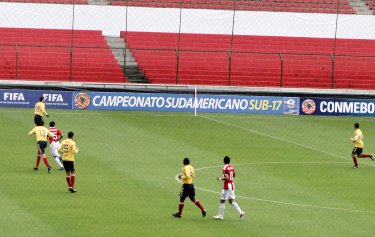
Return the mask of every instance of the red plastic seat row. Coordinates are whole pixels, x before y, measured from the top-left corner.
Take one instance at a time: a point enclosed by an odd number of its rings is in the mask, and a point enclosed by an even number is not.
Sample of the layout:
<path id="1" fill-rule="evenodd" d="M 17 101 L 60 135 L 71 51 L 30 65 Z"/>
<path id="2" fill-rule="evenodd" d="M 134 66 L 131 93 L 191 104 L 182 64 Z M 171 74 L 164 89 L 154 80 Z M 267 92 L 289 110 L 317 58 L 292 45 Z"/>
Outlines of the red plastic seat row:
<path id="1" fill-rule="evenodd" d="M 173 44 L 176 39 L 176 33 L 122 32 L 121 34 L 125 39 L 129 46 L 136 45 L 138 49 L 130 48 L 141 69 L 152 83 L 175 83 L 178 74 L 178 83 L 193 84 L 221 85 L 229 83 L 229 75 L 231 71 L 231 85 L 262 86 L 280 86 L 280 80 L 282 76 L 282 86 L 295 87 L 331 88 L 332 84 L 332 63 L 330 54 L 333 53 L 333 39 L 292 37 L 252 36 L 238 35 L 234 36 L 233 52 L 229 54 L 225 50 L 230 50 L 230 46 L 227 42 L 231 35 L 193 34 L 182 34 L 180 39 L 185 40 L 182 45 L 189 46 L 189 52 L 183 46 L 178 58 L 174 51 L 162 50 L 156 50 L 158 45 L 167 45 L 169 39 Z M 335 82 L 346 79 L 352 75 L 367 81 L 367 85 L 373 85 L 368 88 L 375 88 L 375 76 L 369 77 L 375 70 L 375 40 L 337 39 L 336 53 L 340 55 L 335 56 Z M 351 84 L 351 88 L 363 88 L 356 78 Z M 349 54 L 362 55 L 367 55 L 367 57 L 354 57 Z M 144 46 L 155 50 L 139 50 Z M 325 53 L 321 55 L 315 55 L 317 51 Z M 220 44 L 220 52 L 215 52 Z M 344 53 L 349 56 L 339 56 Z M 272 51 L 272 53 L 261 53 Z"/>
<path id="2" fill-rule="evenodd" d="M 74 46 L 79 45 L 89 45 L 92 47 L 73 47 L 71 52 L 70 47 L 59 47 L 60 43 L 70 46 L 72 31 L 67 30 L 10 28 L 0 28 L 0 32 L 7 32 L 0 35 L 0 41 L 10 45 L 17 44 L 17 46 L 0 46 L 0 70 L 4 71 L 8 70 L 8 73 L 0 73 L 0 79 L 11 79 L 17 74 L 17 79 L 32 80 L 53 80 L 62 81 L 70 80 L 70 69 L 74 80 L 102 82 L 124 82 L 124 75 L 120 66 L 114 57 L 101 31 L 81 30 L 73 31 L 73 35 L 79 38 L 73 40 Z M 85 33 L 87 33 L 87 37 L 85 39 Z M 23 45 L 26 42 L 28 46 Z"/>

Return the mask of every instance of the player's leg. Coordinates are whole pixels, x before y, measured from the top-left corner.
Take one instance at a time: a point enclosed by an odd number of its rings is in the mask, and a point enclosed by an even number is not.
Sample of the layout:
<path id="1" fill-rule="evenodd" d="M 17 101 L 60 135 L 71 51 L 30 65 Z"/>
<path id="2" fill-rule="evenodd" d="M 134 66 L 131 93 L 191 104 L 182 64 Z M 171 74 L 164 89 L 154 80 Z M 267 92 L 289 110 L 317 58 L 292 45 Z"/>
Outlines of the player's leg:
<path id="1" fill-rule="evenodd" d="M 214 216 L 214 219 L 223 220 L 224 216 L 225 208 L 225 201 L 226 201 L 228 197 L 227 196 L 228 193 L 226 192 L 229 190 L 225 190 L 223 189 L 221 193 L 221 197 L 219 209 L 219 214 L 216 216 Z"/>
<path id="2" fill-rule="evenodd" d="M 41 152 L 39 148 L 39 146 L 37 143 L 37 151 L 36 164 L 34 168 L 34 170 L 38 170 L 41 158 L 41 153 L 39 152 Z"/>
<path id="3" fill-rule="evenodd" d="M 358 168 L 357 153 L 357 149 L 359 148 L 355 147 L 354 147 L 352 151 L 352 158 L 354 163 L 354 167 L 352 167 L 356 169 Z"/>
<path id="4" fill-rule="evenodd" d="M 50 144 L 50 152 L 55 161 L 59 168 L 59 170 L 63 170 L 64 169 L 62 164 L 60 160 L 61 159 L 59 153 L 58 154 L 58 149 L 59 143 L 58 142 L 54 142 Z"/>
<path id="5" fill-rule="evenodd" d="M 66 181 L 68 185 L 69 190 L 69 192 L 72 186 L 71 185 L 70 171 L 71 172 L 70 164 L 69 163 L 71 162 L 67 161 L 63 161 L 63 163 L 66 173 Z"/>
<path id="6" fill-rule="evenodd" d="M 192 190 L 189 195 L 189 199 L 200 209 L 202 213 L 202 217 L 205 217 L 207 212 L 206 210 L 201 204 L 195 197 L 195 190 L 194 186 L 192 186 Z"/>
<path id="7" fill-rule="evenodd" d="M 38 147 L 40 151 L 42 159 L 48 169 L 48 173 L 51 173 L 52 172 L 51 167 L 49 164 L 49 163 L 45 154 L 45 149 L 47 145 L 47 142 L 45 141 L 39 141 L 38 143 Z"/>
<path id="8" fill-rule="evenodd" d="M 372 160 L 373 161 L 374 161 L 373 156 L 373 154 L 363 154 L 362 151 L 363 153 L 363 148 L 359 148 L 361 149 L 358 149 L 357 153 L 357 157 L 360 158 L 368 158 Z"/>
<path id="9" fill-rule="evenodd" d="M 70 176 L 70 190 L 72 193 L 77 192 L 77 191 L 74 186 L 75 182 L 75 176 L 76 178 L 75 173 L 75 171 L 73 171 L 75 170 L 71 171 Z"/>
<path id="10" fill-rule="evenodd" d="M 182 217 L 182 213 L 184 206 L 184 202 L 185 200 L 188 196 L 188 192 L 185 186 L 185 184 L 183 184 L 180 191 L 179 195 L 180 199 L 179 198 L 178 212 L 176 213 L 171 214 L 175 217 L 180 218 Z"/>
<path id="11" fill-rule="evenodd" d="M 246 213 L 242 211 L 240 207 L 235 201 L 234 191 L 231 192 L 233 193 L 229 195 L 229 199 L 228 200 L 229 202 L 235 209 L 238 213 L 240 215 L 240 219 L 242 220 L 245 214 Z"/>
<path id="12" fill-rule="evenodd" d="M 71 188 L 73 188 L 69 191 L 73 192 L 77 192 L 77 190 L 76 190 L 74 185 L 75 183 L 75 179 L 76 177 L 75 172 L 75 168 L 74 161 L 71 161 L 71 166 L 72 164 L 71 171 L 71 176 L 70 174 L 71 182 Z"/>
<path id="13" fill-rule="evenodd" d="M 70 191 L 71 187 L 71 184 L 70 171 L 66 171 L 66 180 Z"/>

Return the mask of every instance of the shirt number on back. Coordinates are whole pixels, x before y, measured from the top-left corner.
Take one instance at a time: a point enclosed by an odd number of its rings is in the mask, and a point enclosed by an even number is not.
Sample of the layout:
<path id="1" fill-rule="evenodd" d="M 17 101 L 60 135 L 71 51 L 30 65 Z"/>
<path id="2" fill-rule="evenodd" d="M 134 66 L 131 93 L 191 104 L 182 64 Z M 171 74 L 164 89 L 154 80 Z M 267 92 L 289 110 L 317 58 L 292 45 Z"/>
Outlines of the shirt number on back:
<path id="1" fill-rule="evenodd" d="M 69 149 L 69 145 L 64 145 L 63 150 L 64 153 L 68 153 Z"/>
<path id="2" fill-rule="evenodd" d="M 43 137 L 47 137 L 47 132 L 44 130 L 40 130 L 40 135 Z"/>
<path id="3" fill-rule="evenodd" d="M 230 172 L 229 173 L 229 180 L 233 180 L 233 171 L 232 171 Z"/>

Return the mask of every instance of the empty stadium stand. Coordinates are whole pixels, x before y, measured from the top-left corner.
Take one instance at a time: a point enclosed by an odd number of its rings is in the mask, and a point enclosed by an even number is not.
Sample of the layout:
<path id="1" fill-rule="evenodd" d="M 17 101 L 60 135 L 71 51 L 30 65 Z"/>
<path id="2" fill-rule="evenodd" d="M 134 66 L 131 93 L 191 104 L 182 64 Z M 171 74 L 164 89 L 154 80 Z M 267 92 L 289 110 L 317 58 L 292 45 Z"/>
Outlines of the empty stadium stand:
<path id="1" fill-rule="evenodd" d="M 110 0 L 111 5 L 120 6 L 129 6 L 152 7 L 177 8 L 182 7 L 182 8 L 199 9 L 213 9 L 234 10 L 232 9 L 247 11 L 263 11 L 286 12 L 320 13 L 329 13 L 333 14 L 337 13 L 337 8 L 340 14 L 357 14 L 351 5 L 350 6 L 349 0 L 326 0 L 235 0 L 237 1 L 231 0 L 163 0 L 159 1 L 155 0 Z"/>
<path id="2" fill-rule="evenodd" d="M 119 64 L 118 64 L 113 55 L 100 31 L 82 30 L 67 30 L 43 29 L 4 28 L 0 28 L 0 79 L 36 80 L 53 81 L 99 82 L 124 82 L 126 79 Z M 72 39 L 72 32 L 74 37 Z"/>
<path id="3" fill-rule="evenodd" d="M 290 37 L 246 36 L 236 35 L 233 39 L 232 51 L 231 52 L 231 35 L 181 34 L 180 40 L 177 33 L 124 32 L 120 34 L 123 37 L 142 70 L 151 83 L 169 83 L 192 84 L 221 85 L 256 86 L 314 88 L 333 88 L 375 89 L 375 40 L 338 39 L 334 50 L 334 39 Z M 180 52 L 176 50 L 180 41 Z M 336 57 L 331 56 L 336 49 Z"/>

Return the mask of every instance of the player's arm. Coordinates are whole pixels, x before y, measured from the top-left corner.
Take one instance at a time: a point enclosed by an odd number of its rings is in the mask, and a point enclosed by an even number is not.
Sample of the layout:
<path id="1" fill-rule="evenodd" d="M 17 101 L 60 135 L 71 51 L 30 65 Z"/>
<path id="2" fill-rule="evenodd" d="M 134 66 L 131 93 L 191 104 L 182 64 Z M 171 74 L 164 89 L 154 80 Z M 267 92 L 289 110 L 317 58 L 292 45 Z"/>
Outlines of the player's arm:
<path id="1" fill-rule="evenodd" d="M 179 174 L 178 178 L 179 176 L 179 179 L 185 179 L 187 177 L 187 173 L 185 167 L 184 169 L 183 167 L 182 172 L 183 173 Z"/>
<path id="2" fill-rule="evenodd" d="M 223 171 L 223 177 L 216 177 L 217 180 L 222 181 L 220 180 L 226 181 L 224 180 L 229 180 L 229 175 L 227 174 Z"/>
<path id="3" fill-rule="evenodd" d="M 42 109 L 42 113 L 44 113 L 48 118 L 49 116 L 45 109 L 45 105 L 43 105 L 41 109 Z"/>
<path id="4" fill-rule="evenodd" d="M 359 140 L 359 137 L 357 136 L 353 136 L 355 137 L 349 139 L 353 142 L 355 142 Z"/>
<path id="5" fill-rule="evenodd" d="M 77 146 L 75 145 L 77 144 L 73 144 L 72 148 L 74 152 L 74 153 L 78 153 L 79 150 Z"/>
<path id="6" fill-rule="evenodd" d="M 57 136 L 58 140 L 61 140 L 63 137 L 62 132 L 59 130 L 57 130 Z"/>
<path id="7" fill-rule="evenodd" d="M 35 134 L 35 129 L 37 128 L 33 128 L 28 134 L 29 136 L 33 134 Z"/>
<path id="8" fill-rule="evenodd" d="M 190 173 L 190 176 L 193 178 L 195 178 L 195 171 L 193 169 Z"/>
<path id="9" fill-rule="evenodd" d="M 53 132 L 52 134 L 48 129 L 47 131 L 47 136 L 51 138 L 55 137 L 54 136 Z"/>

